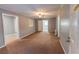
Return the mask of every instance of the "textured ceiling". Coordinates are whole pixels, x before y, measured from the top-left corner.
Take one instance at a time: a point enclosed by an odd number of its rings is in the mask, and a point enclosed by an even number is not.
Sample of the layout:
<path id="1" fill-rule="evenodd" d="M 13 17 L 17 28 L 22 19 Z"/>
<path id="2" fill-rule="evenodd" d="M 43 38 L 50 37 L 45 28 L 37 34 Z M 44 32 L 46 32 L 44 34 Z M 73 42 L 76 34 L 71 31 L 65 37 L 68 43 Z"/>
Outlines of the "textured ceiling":
<path id="1" fill-rule="evenodd" d="M 36 17 L 37 18 L 39 17 L 35 15 L 35 13 L 41 11 L 49 14 L 45 15 L 45 17 L 52 17 L 57 15 L 57 12 L 60 7 L 60 5 L 56 4 L 0 4 L 0 8 L 4 9 L 17 13 L 27 16 L 32 17 Z"/>

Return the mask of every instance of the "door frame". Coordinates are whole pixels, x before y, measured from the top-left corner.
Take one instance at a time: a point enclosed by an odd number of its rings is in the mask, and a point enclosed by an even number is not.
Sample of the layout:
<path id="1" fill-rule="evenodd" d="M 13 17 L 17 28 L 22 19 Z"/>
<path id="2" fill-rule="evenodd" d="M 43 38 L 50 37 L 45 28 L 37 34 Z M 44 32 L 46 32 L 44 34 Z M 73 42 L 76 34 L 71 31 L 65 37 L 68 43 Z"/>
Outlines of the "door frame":
<path id="1" fill-rule="evenodd" d="M 4 31 L 4 22 L 3 17 L 4 15 L 8 16 L 12 16 L 15 17 L 16 22 L 15 20 L 16 24 L 14 25 L 17 26 L 17 30 L 16 28 L 17 32 L 16 34 L 18 35 L 16 35 L 18 40 L 20 38 L 19 31 L 19 17 L 16 15 L 11 14 L 7 13 L 2 13 L 2 17 L 3 27 L 3 33 L 6 33 Z M 5 34 L 4 35 L 4 42 L 5 40 Z"/>
<path id="2" fill-rule="evenodd" d="M 38 20 L 38 31 L 43 31 L 43 24 L 42 20 Z"/>

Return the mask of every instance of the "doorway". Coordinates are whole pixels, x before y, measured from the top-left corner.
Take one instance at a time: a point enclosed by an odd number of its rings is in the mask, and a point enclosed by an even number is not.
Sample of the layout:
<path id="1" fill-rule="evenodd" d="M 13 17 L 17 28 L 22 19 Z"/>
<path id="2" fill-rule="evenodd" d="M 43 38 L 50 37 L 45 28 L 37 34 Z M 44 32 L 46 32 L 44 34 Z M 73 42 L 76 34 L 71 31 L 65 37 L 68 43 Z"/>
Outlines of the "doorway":
<path id="1" fill-rule="evenodd" d="M 19 38 L 19 31 L 18 20 L 18 16 L 12 15 L 11 14 L 7 14 L 3 13 L 2 15 L 3 23 L 4 35 L 5 45 L 6 45 L 10 43 Z"/>
<path id="2" fill-rule="evenodd" d="M 48 20 L 43 20 L 43 32 L 48 32 Z"/>

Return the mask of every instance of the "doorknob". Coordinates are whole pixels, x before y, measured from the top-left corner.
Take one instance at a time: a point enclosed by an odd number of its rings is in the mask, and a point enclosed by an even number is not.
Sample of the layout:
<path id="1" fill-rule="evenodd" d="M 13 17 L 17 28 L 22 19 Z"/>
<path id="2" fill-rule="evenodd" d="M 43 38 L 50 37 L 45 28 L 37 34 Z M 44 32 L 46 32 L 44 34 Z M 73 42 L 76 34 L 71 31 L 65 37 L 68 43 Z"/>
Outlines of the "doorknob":
<path id="1" fill-rule="evenodd" d="M 68 41 L 68 43 L 72 41 L 68 40 L 70 39 L 66 40 L 67 43 Z"/>
<path id="2" fill-rule="evenodd" d="M 68 38 L 69 39 L 70 39 L 69 35 Z"/>
<path id="3" fill-rule="evenodd" d="M 67 41 L 66 39 L 66 42 L 71 42 L 70 39 L 70 38 L 69 36 Z"/>

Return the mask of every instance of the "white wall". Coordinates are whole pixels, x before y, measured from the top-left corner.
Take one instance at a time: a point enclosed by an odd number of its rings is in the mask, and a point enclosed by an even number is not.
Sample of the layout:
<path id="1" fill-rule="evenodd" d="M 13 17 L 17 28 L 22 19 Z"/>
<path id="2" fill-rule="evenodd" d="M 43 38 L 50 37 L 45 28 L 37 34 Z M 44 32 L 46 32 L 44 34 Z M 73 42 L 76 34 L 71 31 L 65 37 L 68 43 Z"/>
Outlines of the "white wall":
<path id="1" fill-rule="evenodd" d="M 49 19 L 48 22 L 48 31 L 54 33 L 56 28 L 56 18 L 51 18 L 53 19 Z"/>
<path id="2" fill-rule="evenodd" d="M 15 13 L 2 9 L 0 9 L 0 47 L 4 45 L 5 41 L 4 43 L 4 39 L 3 35 L 4 37 L 3 33 L 4 35 L 3 27 L 2 14 L 3 13 L 7 14 L 11 14 L 19 17 L 19 33 L 18 33 L 20 37 L 21 38 L 25 36 L 35 32 L 35 24 L 34 20 L 32 20 L 32 19 L 22 15 Z M 28 20 L 29 20 L 33 21 L 33 27 L 28 27 Z"/>
<path id="3" fill-rule="evenodd" d="M 19 25 L 20 31 L 19 29 L 20 33 L 20 37 L 22 37 L 26 35 L 28 35 L 34 32 L 35 32 L 35 21 L 33 19 L 24 17 L 22 16 L 20 16 L 19 19 Z M 33 26 L 31 28 L 29 25 L 29 21 L 28 20 L 34 21 L 33 22 Z"/>

